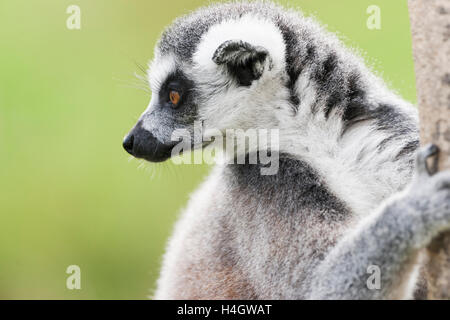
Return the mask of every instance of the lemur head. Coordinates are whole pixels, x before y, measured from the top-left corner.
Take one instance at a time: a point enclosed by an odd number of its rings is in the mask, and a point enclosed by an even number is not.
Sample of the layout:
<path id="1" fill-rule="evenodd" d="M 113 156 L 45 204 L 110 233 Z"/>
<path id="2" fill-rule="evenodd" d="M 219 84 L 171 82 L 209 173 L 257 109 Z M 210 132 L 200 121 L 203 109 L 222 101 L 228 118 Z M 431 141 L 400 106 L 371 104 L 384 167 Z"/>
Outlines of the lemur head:
<path id="1" fill-rule="evenodd" d="M 178 129 L 185 129 L 193 133 L 194 122 L 202 124 L 204 135 L 211 129 L 223 131 L 227 129 L 272 128 L 278 125 L 276 111 L 288 107 L 290 93 L 286 86 L 287 78 L 285 68 L 285 44 L 279 28 L 269 19 L 262 14 L 254 11 L 255 6 L 245 3 L 233 5 L 202 9 L 188 16 L 178 19 L 163 34 L 155 49 L 155 57 L 149 68 L 149 81 L 152 92 L 152 98 L 148 107 L 123 142 L 124 149 L 134 156 L 155 162 L 167 160 L 170 156 L 172 149 L 178 141 L 171 141 L 172 133 Z"/>

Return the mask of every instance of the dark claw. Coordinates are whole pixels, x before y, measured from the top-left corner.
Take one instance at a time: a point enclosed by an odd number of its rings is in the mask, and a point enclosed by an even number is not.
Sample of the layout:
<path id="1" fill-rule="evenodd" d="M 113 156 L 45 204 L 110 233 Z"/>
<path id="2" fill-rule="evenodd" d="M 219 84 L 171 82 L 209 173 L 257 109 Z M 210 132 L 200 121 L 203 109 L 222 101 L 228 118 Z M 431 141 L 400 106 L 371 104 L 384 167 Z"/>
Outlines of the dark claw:
<path id="1" fill-rule="evenodd" d="M 437 172 L 437 168 L 438 160 L 439 149 L 436 145 L 432 144 L 429 144 L 422 148 L 421 148 L 417 156 L 417 162 L 418 170 L 424 170 L 427 174 L 431 176 Z M 428 166 L 428 162 L 426 161 L 431 157 L 433 157 L 432 161 L 431 168 Z"/>

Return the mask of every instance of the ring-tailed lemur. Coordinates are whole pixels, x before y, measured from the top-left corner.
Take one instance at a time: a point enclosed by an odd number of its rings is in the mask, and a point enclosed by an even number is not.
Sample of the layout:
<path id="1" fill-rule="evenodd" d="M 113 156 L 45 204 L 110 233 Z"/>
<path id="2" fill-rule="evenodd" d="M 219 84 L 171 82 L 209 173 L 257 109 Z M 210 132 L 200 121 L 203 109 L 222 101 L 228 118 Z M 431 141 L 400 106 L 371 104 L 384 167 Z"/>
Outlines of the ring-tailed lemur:
<path id="1" fill-rule="evenodd" d="M 280 129 L 279 170 L 276 175 L 261 175 L 259 164 L 217 164 L 209 178 L 194 195 L 178 223 L 168 245 L 155 297 L 159 299 L 334 299 L 410 298 L 417 285 L 422 249 L 440 232 L 450 228 L 450 176 L 447 171 L 430 177 L 425 169 L 425 159 L 432 149 L 416 152 L 419 144 L 416 109 L 389 91 L 381 80 L 368 70 L 359 58 L 311 19 L 267 2 L 235 2 L 213 5 L 176 20 L 163 34 L 156 48 L 149 79 L 153 93 L 149 107 L 123 142 L 125 149 L 134 156 L 152 161 L 163 161 L 169 158 L 175 143 L 170 136 L 177 127 L 192 130 L 193 121 L 200 120 L 205 128 L 218 128 L 224 132 L 229 128 L 276 128 Z M 379 289 L 368 289 L 368 271 L 372 264 L 380 269 L 381 281 Z"/>

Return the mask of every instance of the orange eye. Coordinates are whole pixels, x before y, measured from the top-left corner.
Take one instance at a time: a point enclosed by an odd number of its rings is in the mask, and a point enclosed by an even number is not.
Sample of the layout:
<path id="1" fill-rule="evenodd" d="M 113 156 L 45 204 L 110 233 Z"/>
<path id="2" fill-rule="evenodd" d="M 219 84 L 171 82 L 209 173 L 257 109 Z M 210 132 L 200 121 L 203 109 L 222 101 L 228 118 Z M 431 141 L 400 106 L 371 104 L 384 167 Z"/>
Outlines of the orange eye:
<path id="1" fill-rule="evenodd" d="M 181 97 L 180 96 L 179 92 L 175 91 L 171 90 L 173 91 L 170 91 L 169 96 L 171 103 L 176 107 L 179 102 Z"/>

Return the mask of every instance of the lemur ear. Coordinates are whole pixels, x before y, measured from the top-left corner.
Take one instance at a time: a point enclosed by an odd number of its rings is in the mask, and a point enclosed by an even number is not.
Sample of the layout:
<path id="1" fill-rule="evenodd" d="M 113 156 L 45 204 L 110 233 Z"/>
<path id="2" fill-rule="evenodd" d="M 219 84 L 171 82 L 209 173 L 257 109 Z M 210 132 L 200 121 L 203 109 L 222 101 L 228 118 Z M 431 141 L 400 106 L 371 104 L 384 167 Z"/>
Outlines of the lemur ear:
<path id="1" fill-rule="evenodd" d="M 270 71 L 272 67 L 272 60 L 270 57 L 269 53 L 265 48 L 258 46 L 254 46 L 249 43 L 239 40 L 229 40 L 220 45 L 215 52 L 212 59 L 218 65 L 225 65 L 232 76 L 234 76 L 240 85 L 245 86 L 250 86 L 253 81 L 259 79 L 262 75 L 267 65 Z"/>

